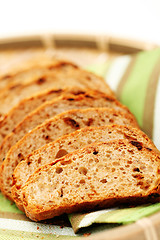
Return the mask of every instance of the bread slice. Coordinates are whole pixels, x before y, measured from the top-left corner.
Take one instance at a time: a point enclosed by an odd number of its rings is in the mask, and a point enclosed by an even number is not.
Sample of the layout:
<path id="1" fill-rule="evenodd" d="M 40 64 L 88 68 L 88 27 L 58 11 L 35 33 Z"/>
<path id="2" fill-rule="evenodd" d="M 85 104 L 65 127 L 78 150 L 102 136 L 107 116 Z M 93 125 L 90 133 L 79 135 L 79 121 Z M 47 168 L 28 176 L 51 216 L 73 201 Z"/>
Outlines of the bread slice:
<path id="1" fill-rule="evenodd" d="M 26 98 L 22 100 L 14 107 L 10 110 L 8 114 L 5 115 L 4 119 L 0 121 L 0 143 L 2 143 L 3 138 L 7 135 L 13 131 L 13 130 L 17 125 L 19 123 L 31 112 L 41 105 L 45 102 L 53 99 L 62 95 L 63 94 L 70 93 L 76 95 L 84 94 L 90 90 L 88 89 L 82 89 L 74 87 L 75 88 L 56 89 L 54 88 L 50 90 L 42 91 L 28 98 Z M 96 89 L 95 91 L 95 95 L 97 93 Z"/>
<path id="2" fill-rule="evenodd" d="M 53 67 L 58 69 L 58 66 L 61 65 L 62 61 L 60 61 L 57 59 L 52 59 L 52 61 L 40 61 L 40 62 L 29 66 L 24 69 L 20 69 L 20 70 L 14 73 L 10 73 L 1 77 L 0 75 L 0 90 L 8 86 L 13 86 L 14 84 L 21 83 L 21 82 L 26 83 L 31 81 L 37 78 L 42 77 L 40 76 L 51 72 Z M 79 67 L 74 64 L 70 62 L 64 61 L 68 67 Z"/>
<path id="3" fill-rule="evenodd" d="M 76 86 L 82 88 L 86 88 L 97 89 L 108 94 L 113 96 L 113 93 L 109 87 L 102 78 L 97 76 L 90 72 L 88 72 L 77 67 L 73 65 L 72 68 L 69 64 L 69 66 L 63 62 L 57 67 L 53 67 L 51 73 L 43 74 L 40 77 L 32 79 L 32 81 L 16 83 L 17 84 L 12 84 L 0 91 L 0 111 L 1 117 L 5 115 L 4 114 L 8 113 L 10 109 L 16 105 L 19 101 L 36 93 L 42 90 L 44 90 L 54 88 L 60 88 L 71 87 Z"/>
<path id="4" fill-rule="evenodd" d="M 54 50 L 49 50 L 49 52 L 47 48 L 47 52 L 44 48 L 41 52 L 38 48 L 38 51 L 34 49 L 28 49 L 24 51 L 15 51 L 11 53 L 11 51 L 9 54 L 5 52 L 3 55 L 1 54 L 0 76 L 0 79 L 7 78 L 14 76 L 17 74 L 29 69 L 39 66 L 43 66 L 48 64 L 51 63 L 51 64 L 57 59 L 67 58 L 63 55 L 59 56 L 59 54 L 57 55 Z"/>
<path id="5" fill-rule="evenodd" d="M 21 161 L 15 169 L 13 176 L 12 197 L 19 209 L 23 211 L 23 205 L 20 197 L 22 188 L 30 176 L 36 169 L 45 164 L 50 163 L 63 156 L 78 149 L 80 149 L 89 144 L 96 142 L 102 142 L 115 139 L 127 139 L 130 141 L 136 141 L 144 143 L 150 149 L 157 150 L 152 142 L 142 131 L 137 129 L 130 126 L 110 125 L 106 126 L 96 127 L 89 127 L 83 128 L 67 135 L 61 137 L 57 140 L 48 144 L 33 152 L 24 159 L 26 160 Z"/>
<path id="6" fill-rule="evenodd" d="M 53 60 L 43 61 L 42 58 L 39 62 L 33 63 L 27 66 L 23 69 L 18 69 L 20 70 L 13 73 L 10 73 L 4 76 L 0 76 L 0 90 L 6 87 L 10 86 L 14 86 L 14 84 L 21 83 L 26 83 L 30 82 L 36 78 L 38 78 L 42 76 L 43 75 L 54 72 L 59 73 L 65 71 L 71 71 L 75 68 L 80 69 L 75 63 L 69 61 L 63 60 L 61 60 L 57 58 L 51 59 Z M 104 81 L 100 76 L 99 80 Z M 65 69 L 64 67 L 65 65 Z"/>
<path id="7" fill-rule="evenodd" d="M 44 122 L 45 120 L 50 118 L 62 112 L 72 109 L 77 109 L 82 108 L 80 109 L 91 107 L 108 107 L 123 111 L 129 114 L 131 114 L 128 109 L 119 102 L 113 98 L 108 96 L 105 94 L 101 92 L 95 91 L 90 91 L 86 92 L 83 92 L 85 93 L 78 96 L 72 94 L 68 94 L 52 100 L 45 103 L 25 117 L 22 122 L 19 123 L 13 131 L 8 135 L 6 137 L 3 141 L 0 147 L 0 156 L 1 162 L 5 157 L 10 148 L 18 141 L 29 131 L 30 131 L 38 125 Z"/>
<path id="8" fill-rule="evenodd" d="M 0 169 L 0 186 L 1 190 L 8 198 L 12 199 L 11 196 L 12 176 L 15 168 L 21 160 L 22 160 L 29 154 L 33 151 L 41 147 L 46 144 L 55 140 L 59 137 L 63 135 L 68 134 L 82 128 L 89 126 L 104 126 L 109 124 L 130 125 L 136 127 L 137 124 L 133 116 L 113 109 L 105 108 L 89 108 L 86 109 L 71 110 L 60 114 L 51 119 L 47 120 L 42 124 L 38 126 L 31 131 L 22 138 L 17 144 L 13 146 L 7 154 L 6 158 L 3 162 Z"/>
<path id="9" fill-rule="evenodd" d="M 107 142 L 97 143 L 88 146 L 83 149 L 76 151 L 61 158 L 59 161 L 44 165 L 37 170 L 29 179 L 26 183 L 22 191 L 22 199 L 24 208 L 27 216 L 33 220 L 38 221 L 60 215 L 64 213 L 70 213 L 74 212 L 95 210 L 119 205 L 123 203 L 132 204 L 134 202 L 138 203 L 154 194 L 159 196 L 160 192 L 160 158 L 158 154 L 147 148 L 141 143 L 136 141 L 120 140 L 115 140 Z"/>

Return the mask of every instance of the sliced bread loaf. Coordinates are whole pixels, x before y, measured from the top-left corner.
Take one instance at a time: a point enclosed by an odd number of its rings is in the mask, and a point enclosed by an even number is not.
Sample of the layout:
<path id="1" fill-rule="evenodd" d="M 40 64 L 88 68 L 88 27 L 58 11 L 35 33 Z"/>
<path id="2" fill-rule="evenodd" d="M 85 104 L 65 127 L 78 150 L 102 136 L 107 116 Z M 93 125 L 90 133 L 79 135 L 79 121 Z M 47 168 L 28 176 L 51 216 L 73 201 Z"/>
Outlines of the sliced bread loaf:
<path id="1" fill-rule="evenodd" d="M 160 192 L 160 158 L 158 154 L 147 148 L 141 143 L 136 141 L 120 140 L 116 140 L 107 142 L 97 143 L 88 146 L 83 149 L 76 151 L 61 158 L 61 159 L 40 167 L 29 179 L 26 183 L 22 191 L 22 199 L 24 208 L 27 216 L 33 220 L 38 221 L 60 215 L 64 213 L 70 213 L 74 212 L 95 210 L 119 205 L 123 203 L 133 204 L 133 203 L 140 203 L 147 199 L 151 201 L 150 196 L 155 195 L 159 196 Z"/>
<path id="2" fill-rule="evenodd" d="M 82 88 L 86 88 L 97 89 L 108 94 L 113 96 L 113 93 L 106 83 L 105 83 L 103 79 L 91 73 L 76 67 L 69 68 L 71 67 L 63 63 L 59 71 L 54 71 L 54 67 L 52 72 L 44 75 L 42 75 L 38 78 L 34 78 L 34 80 L 27 82 L 22 82 L 7 86 L 7 87 L 0 91 L 0 112 L 1 116 L 4 116 L 4 114 L 8 113 L 10 109 L 16 105 L 19 101 L 36 93 L 40 91 L 40 90 L 44 90 L 54 88 L 60 88 L 71 87 L 76 86 Z"/>
<path id="3" fill-rule="evenodd" d="M 53 162 L 54 160 L 63 156 L 78 149 L 80 149 L 89 144 L 96 142 L 102 142 L 115 139 L 127 139 L 130 141 L 136 141 L 144 143 L 147 147 L 151 149 L 156 150 L 154 145 L 150 139 L 140 130 L 137 129 L 130 126 L 110 125 L 105 126 L 97 127 L 89 127 L 83 128 L 67 135 L 61 137 L 57 140 L 48 144 L 33 152 L 24 159 L 26 160 L 21 161 L 15 169 L 13 176 L 12 198 L 21 211 L 23 209 L 23 205 L 20 197 L 21 195 L 21 190 L 25 183 L 33 172 L 42 165 Z"/>
<path id="4" fill-rule="evenodd" d="M 38 108 L 25 117 L 22 122 L 20 122 L 12 132 L 4 138 L 0 147 L 0 156 L 1 162 L 2 162 L 10 148 L 18 141 L 28 132 L 30 131 L 38 125 L 44 122 L 45 120 L 50 118 L 62 112 L 72 109 L 80 109 L 91 107 L 108 107 L 123 111 L 127 113 L 128 115 L 131 114 L 128 109 L 119 102 L 113 98 L 108 96 L 102 92 L 94 91 L 90 90 L 92 91 L 85 92 L 82 94 L 77 96 L 77 95 L 70 94 L 64 95 L 56 99 L 54 99 L 43 104 Z"/>
<path id="5" fill-rule="evenodd" d="M 15 145 L 11 148 L 1 166 L 0 171 L 0 186 L 1 190 L 7 197 L 11 199 L 12 176 L 15 168 L 21 160 L 22 160 L 29 154 L 33 151 L 52 141 L 56 140 L 59 137 L 63 135 L 68 134 L 76 130 L 89 126 L 104 126 L 109 124 L 130 125 L 136 127 L 138 126 L 133 116 L 113 109 L 105 108 L 90 108 L 86 109 L 71 110 L 60 114 L 49 120 L 47 120 L 42 124 L 38 126 L 31 131 L 27 134 Z"/>
<path id="6" fill-rule="evenodd" d="M 62 95 L 63 94 L 70 93 L 76 95 L 84 94 L 90 90 L 88 89 L 82 89 L 74 87 L 75 88 L 56 89 L 54 88 L 50 90 L 43 91 L 32 96 L 28 98 L 26 98 L 22 100 L 5 115 L 3 120 L 0 121 L 0 144 L 1 144 L 4 137 L 13 131 L 13 130 L 17 125 L 19 123 L 31 112 L 41 105 L 45 102 L 51 100 L 52 100 L 57 97 Z M 95 95 L 97 92 L 96 90 L 92 90 L 95 91 Z M 92 92 L 91 89 L 90 92 Z"/>

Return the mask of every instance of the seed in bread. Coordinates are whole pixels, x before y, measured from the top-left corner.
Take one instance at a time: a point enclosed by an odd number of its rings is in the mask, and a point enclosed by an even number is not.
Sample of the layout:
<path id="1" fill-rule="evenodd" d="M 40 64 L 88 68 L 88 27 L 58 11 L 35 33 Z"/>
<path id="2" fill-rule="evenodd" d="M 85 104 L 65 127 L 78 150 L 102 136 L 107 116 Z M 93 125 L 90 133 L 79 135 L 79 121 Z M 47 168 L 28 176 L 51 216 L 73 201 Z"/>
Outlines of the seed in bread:
<path id="1" fill-rule="evenodd" d="M 140 130 L 136 128 L 130 126 L 116 125 L 106 125 L 108 126 L 94 127 L 89 127 L 83 128 L 67 135 L 61 137 L 55 141 L 48 144 L 36 150 L 26 157 L 25 160 L 21 161 L 15 169 L 13 176 L 12 198 L 20 210 L 24 211 L 22 202 L 20 197 L 22 188 L 29 177 L 36 169 L 45 164 L 50 163 L 63 156 L 78 149 L 80 149 L 89 144 L 96 142 L 102 142 L 115 139 L 127 139 L 130 141 L 136 141 L 141 142 L 149 148 L 156 151 L 155 147 L 151 140 Z"/>
<path id="2" fill-rule="evenodd" d="M 160 196 L 160 159 L 159 155 L 145 147 L 142 143 L 136 141 L 120 140 L 107 141 L 109 142 L 96 143 L 71 153 L 50 164 L 44 165 L 34 172 L 26 183 L 22 190 L 22 200 L 26 215 L 34 221 L 38 221 L 60 215 L 64 213 L 80 212 L 94 210 L 116 206 L 125 203 L 132 204 L 133 202 L 139 203 L 145 199 L 149 201 L 149 196 L 154 195 Z"/>
<path id="3" fill-rule="evenodd" d="M 47 120 L 42 124 L 38 126 L 24 136 L 17 144 L 13 146 L 7 154 L 6 158 L 3 162 L 0 168 L 0 187 L 5 196 L 12 199 L 11 195 L 12 177 L 15 168 L 21 160 L 22 160 L 29 154 L 33 151 L 41 147 L 46 144 L 55 140 L 61 136 L 68 134 L 82 128 L 89 126 L 104 126 L 110 124 L 129 125 L 137 128 L 137 124 L 134 117 L 133 117 L 127 113 L 121 112 L 113 109 L 105 108 L 88 108 L 86 109 L 71 110 L 60 114 L 51 119 Z"/>

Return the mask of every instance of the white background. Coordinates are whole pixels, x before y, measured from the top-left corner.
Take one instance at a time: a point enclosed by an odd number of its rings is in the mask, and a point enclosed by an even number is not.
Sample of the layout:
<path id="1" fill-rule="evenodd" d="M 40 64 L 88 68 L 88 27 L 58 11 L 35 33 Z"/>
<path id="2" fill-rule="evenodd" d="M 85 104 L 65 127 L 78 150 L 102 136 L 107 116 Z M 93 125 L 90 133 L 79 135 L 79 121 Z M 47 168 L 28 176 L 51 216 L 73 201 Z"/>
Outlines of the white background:
<path id="1" fill-rule="evenodd" d="M 55 0 L 0 0 L 0 38 L 12 36 L 26 35 L 44 33 L 77 33 L 92 34 L 109 35 L 147 41 L 160 44 L 160 0 Z"/>

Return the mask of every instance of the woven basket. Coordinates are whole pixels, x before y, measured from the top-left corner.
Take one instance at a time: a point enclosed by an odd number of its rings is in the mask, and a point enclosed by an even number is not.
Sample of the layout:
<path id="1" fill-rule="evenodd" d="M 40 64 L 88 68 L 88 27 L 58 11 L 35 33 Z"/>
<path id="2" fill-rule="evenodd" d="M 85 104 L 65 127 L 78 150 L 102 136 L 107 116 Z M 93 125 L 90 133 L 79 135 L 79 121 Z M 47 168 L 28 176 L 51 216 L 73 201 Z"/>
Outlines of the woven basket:
<path id="1" fill-rule="evenodd" d="M 27 51 L 32 51 L 36 57 L 40 53 L 42 54 L 47 51 L 50 52 L 50 51 L 60 58 L 65 58 L 71 60 L 75 62 L 81 66 L 89 65 L 94 63 L 106 61 L 106 59 L 125 54 L 132 54 L 142 50 L 148 50 L 152 49 L 156 47 L 156 45 L 132 40 L 121 39 L 116 37 L 91 35 L 71 35 L 57 34 L 45 35 L 41 35 L 33 36 L 27 36 L 14 38 L 0 39 L 0 64 L 2 65 L 6 63 L 6 59 L 14 59 L 16 55 L 20 55 Z M 157 213 L 148 218 L 144 218 L 140 220 L 133 224 L 117 227 L 111 230 L 100 232 L 87 238 L 89 240 L 111 240 L 115 239 L 124 240 L 156 240 L 160 239 L 160 213 Z M 14 69 L 14 66 L 10 66 L 11 70 Z M 86 237 L 78 238 L 79 239 L 86 239 Z M 2 76 L 5 72 L 1 71 Z"/>

